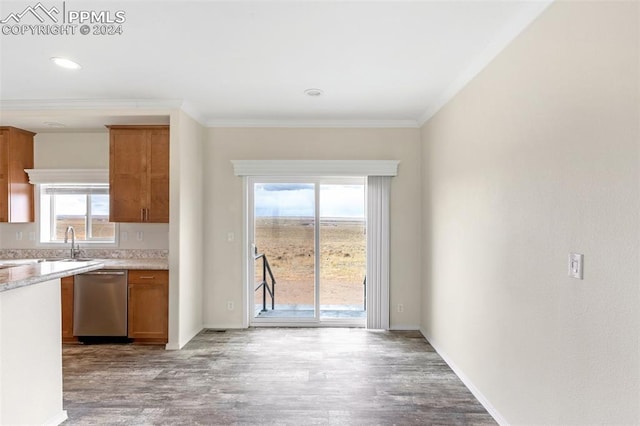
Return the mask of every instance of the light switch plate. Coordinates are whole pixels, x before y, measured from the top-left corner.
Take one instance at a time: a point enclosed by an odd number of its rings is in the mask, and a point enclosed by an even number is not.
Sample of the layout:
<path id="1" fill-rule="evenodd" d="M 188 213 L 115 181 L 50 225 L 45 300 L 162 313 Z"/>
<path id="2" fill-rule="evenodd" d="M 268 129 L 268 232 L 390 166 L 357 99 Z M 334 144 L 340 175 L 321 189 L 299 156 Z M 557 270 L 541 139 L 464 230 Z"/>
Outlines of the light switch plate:
<path id="1" fill-rule="evenodd" d="M 576 253 L 569 253 L 568 271 L 568 275 L 573 278 L 579 279 L 583 280 L 583 261 L 584 255 Z"/>

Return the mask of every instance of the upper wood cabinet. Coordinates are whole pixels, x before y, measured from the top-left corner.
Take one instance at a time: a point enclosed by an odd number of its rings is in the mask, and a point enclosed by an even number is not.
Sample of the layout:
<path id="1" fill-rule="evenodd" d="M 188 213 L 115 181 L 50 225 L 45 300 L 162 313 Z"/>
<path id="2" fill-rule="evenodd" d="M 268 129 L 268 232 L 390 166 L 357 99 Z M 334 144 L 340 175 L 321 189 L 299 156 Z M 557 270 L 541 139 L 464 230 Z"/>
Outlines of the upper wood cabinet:
<path id="1" fill-rule="evenodd" d="M 9 222 L 18 223 L 34 221 L 34 192 L 33 185 L 29 184 L 28 174 L 23 170 L 33 168 L 34 162 L 34 148 L 33 141 L 35 133 L 13 127 L 0 127 L 0 222 Z"/>
<path id="2" fill-rule="evenodd" d="M 169 223 L 169 126 L 108 126 L 110 130 L 110 158 L 109 173 L 110 189 L 110 222 L 132 222 Z"/>

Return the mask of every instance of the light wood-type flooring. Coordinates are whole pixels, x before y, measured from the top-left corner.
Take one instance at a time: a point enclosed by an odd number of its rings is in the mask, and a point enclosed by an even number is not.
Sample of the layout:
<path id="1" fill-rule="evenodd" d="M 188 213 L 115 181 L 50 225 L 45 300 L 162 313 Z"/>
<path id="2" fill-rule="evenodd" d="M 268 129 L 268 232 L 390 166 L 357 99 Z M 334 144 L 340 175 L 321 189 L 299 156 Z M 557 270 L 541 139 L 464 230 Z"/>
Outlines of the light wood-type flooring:
<path id="1" fill-rule="evenodd" d="M 63 346 L 64 407 L 70 418 L 65 424 L 127 425 L 142 424 L 343 425 L 494 425 L 495 422 L 419 332 L 384 332 L 353 328 L 255 328 L 247 330 L 203 331 L 180 351 L 167 351 L 162 347 L 108 344 Z"/>

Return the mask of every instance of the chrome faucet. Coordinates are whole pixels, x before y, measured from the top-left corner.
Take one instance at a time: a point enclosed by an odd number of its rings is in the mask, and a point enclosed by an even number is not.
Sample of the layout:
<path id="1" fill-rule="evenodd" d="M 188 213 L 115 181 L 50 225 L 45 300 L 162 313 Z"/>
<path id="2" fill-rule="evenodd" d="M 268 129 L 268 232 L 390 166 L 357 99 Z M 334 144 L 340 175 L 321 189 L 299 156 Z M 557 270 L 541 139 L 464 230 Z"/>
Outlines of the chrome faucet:
<path id="1" fill-rule="evenodd" d="M 70 254 L 72 259 L 74 259 L 76 254 L 76 251 L 79 250 L 79 247 L 76 247 L 75 240 L 75 231 L 73 227 L 69 225 L 66 229 L 65 233 L 64 244 L 68 243 L 69 232 L 70 234 L 71 232 L 71 243 Z"/>

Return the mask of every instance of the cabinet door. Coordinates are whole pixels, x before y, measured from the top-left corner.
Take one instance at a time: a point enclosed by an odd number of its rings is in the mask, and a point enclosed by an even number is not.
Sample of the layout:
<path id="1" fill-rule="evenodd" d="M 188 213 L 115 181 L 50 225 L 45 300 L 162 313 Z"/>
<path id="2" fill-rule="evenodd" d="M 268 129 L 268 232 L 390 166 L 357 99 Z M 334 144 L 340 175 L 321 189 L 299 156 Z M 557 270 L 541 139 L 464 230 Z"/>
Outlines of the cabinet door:
<path id="1" fill-rule="evenodd" d="M 28 176 L 24 169 L 32 169 L 34 164 L 33 134 L 25 131 L 13 128 L 11 132 L 9 147 L 8 172 L 9 184 L 9 221 L 15 223 L 34 222 L 34 188 L 29 182 Z"/>
<path id="2" fill-rule="evenodd" d="M 63 342 L 68 341 L 75 341 L 73 334 L 73 321 L 74 299 L 74 276 L 64 277 L 61 280 L 61 293 L 62 333 L 62 338 Z"/>
<path id="3" fill-rule="evenodd" d="M 9 130 L 0 129 L 0 222 L 9 222 L 9 194 L 8 190 L 9 186 L 8 179 L 8 156 L 9 134 Z"/>
<path id="4" fill-rule="evenodd" d="M 33 133 L 13 127 L 1 127 L 0 132 L 0 222 L 26 223 L 34 221 L 34 197 L 33 186 L 29 182 L 27 174 L 24 170 L 33 168 Z"/>
<path id="5" fill-rule="evenodd" d="M 143 222 L 145 202 L 141 197 L 146 191 L 145 185 L 147 148 L 145 133 L 135 129 L 112 129 L 110 133 L 110 171 L 109 175 L 110 185 L 110 222 Z"/>
<path id="6" fill-rule="evenodd" d="M 148 164 L 148 208 L 146 221 L 154 223 L 169 223 L 169 129 L 154 129 L 149 131 Z"/>
<path id="7" fill-rule="evenodd" d="M 129 270 L 128 329 L 128 337 L 136 339 L 147 339 L 164 343 L 168 342 L 168 271 L 146 270 Z"/>
<path id="8" fill-rule="evenodd" d="M 110 222 L 144 222 L 169 223 L 169 126 L 110 126 Z"/>

